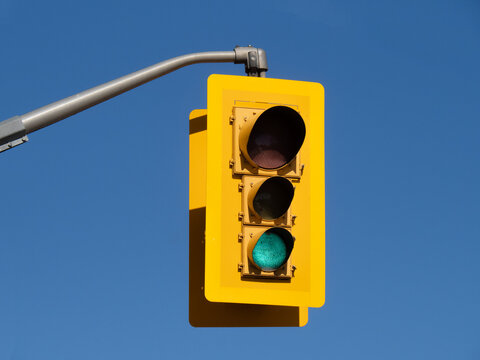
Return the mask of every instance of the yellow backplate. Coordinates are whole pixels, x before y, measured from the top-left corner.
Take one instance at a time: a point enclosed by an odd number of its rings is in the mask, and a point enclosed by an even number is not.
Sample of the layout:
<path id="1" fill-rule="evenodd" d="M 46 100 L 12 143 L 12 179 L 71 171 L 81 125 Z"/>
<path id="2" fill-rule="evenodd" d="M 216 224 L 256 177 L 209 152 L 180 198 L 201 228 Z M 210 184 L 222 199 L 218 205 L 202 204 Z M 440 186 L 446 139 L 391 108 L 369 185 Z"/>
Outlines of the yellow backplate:
<path id="1" fill-rule="evenodd" d="M 276 79 L 225 75 L 210 75 L 208 82 L 208 107 L 207 166 L 206 183 L 202 183 L 202 189 L 206 186 L 205 285 L 205 295 L 208 300 L 214 302 L 242 303 L 310 307 L 319 307 L 324 304 L 325 294 L 325 214 L 324 171 L 324 91 L 322 85 L 316 83 Z M 304 167 L 296 186 L 291 208 L 292 215 L 297 216 L 291 231 L 296 240 L 291 256 L 291 263 L 296 269 L 291 281 L 249 280 L 242 277 L 238 266 L 242 264 L 242 245 L 237 236 L 242 232 L 242 225 L 238 215 L 242 210 L 242 200 L 238 185 L 241 181 L 241 176 L 232 174 L 233 144 L 232 118 L 236 107 L 246 107 L 245 103 L 250 107 L 257 105 L 262 109 L 277 105 L 290 106 L 298 111 L 304 120 L 306 128 L 306 137 L 300 152 L 300 161 Z"/>

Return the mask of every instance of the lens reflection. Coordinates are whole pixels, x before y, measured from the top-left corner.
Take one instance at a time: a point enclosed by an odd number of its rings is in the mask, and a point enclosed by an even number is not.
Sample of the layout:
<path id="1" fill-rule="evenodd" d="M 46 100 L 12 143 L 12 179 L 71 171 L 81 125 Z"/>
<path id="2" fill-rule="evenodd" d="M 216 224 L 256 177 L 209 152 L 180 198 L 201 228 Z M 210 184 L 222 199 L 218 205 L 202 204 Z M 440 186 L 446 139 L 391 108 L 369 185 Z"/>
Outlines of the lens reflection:
<path id="1" fill-rule="evenodd" d="M 287 212 L 293 198 L 294 192 L 294 188 L 290 181 L 282 177 L 276 176 L 266 180 L 259 188 L 253 200 L 253 207 L 256 213 L 264 219 L 269 220 L 277 219 Z"/>
<path id="2" fill-rule="evenodd" d="M 287 164 L 295 157 L 303 143 L 305 136 L 305 125 L 303 120 L 296 110 L 284 106 L 276 106 L 266 110 L 260 115 L 252 129 L 247 144 L 247 151 L 251 159 L 260 167 L 266 169 L 274 169 L 279 168 Z"/>

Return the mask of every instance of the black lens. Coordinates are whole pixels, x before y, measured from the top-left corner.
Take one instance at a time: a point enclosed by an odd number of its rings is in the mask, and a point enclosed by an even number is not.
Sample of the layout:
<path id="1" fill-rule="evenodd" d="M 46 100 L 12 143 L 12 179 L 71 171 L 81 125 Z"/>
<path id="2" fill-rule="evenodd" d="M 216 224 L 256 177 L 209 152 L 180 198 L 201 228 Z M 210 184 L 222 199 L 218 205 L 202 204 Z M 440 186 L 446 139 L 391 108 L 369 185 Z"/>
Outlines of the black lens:
<path id="1" fill-rule="evenodd" d="M 277 176 L 268 179 L 260 186 L 253 200 L 253 207 L 256 213 L 264 219 L 269 220 L 277 219 L 287 212 L 293 198 L 294 192 L 294 188 L 290 181 L 282 177 Z"/>
<path id="2" fill-rule="evenodd" d="M 279 168 L 289 163 L 296 155 L 302 146 L 305 136 L 305 124 L 298 112 L 288 107 L 282 106 L 276 106 L 266 110 L 260 115 L 252 129 L 247 144 L 247 151 L 250 157 L 260 168 L 269 169 L 274 169 Z"/>

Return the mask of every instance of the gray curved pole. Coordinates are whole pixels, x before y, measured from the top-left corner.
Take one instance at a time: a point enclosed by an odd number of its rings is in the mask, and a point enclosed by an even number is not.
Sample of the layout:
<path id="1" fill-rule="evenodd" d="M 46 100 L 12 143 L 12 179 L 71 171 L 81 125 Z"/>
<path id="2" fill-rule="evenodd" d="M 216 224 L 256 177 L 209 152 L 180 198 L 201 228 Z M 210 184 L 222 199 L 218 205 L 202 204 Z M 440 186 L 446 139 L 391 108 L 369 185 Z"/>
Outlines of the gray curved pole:
<path id="1" fill-rule="evenodd" d="M 197 63 L 220 62 L 234 62 L 235 56 L 235 51 L 227 51 L 225 52 L 209 52 L 189 54 L 173 58 L 105 83 L 32 111 L 21 116 L 24 125 L 27 133 L 33 132 L 107 100 L 148 82 L 171 72 L 185 66 Z"/>
<path id="2" fill-rule="evenodd" d="M 266 56 L 264 50 L 248 46 L 250 47 L 237 47 L 232 51 L 205 52 L 188 54 L 170 59 L 97 86 L 74 95 L 34 110 L 23 115 L 14 117 L 0 122 L 0 152 L 8 149 L 27 141 L 27 134 L 57 122 L 116 96 L 148 82 L 185 66 L 198 63 L 232 62 L 245 64 L 247 74 L 253 76 L 264 76 L 267 69 Z"/>

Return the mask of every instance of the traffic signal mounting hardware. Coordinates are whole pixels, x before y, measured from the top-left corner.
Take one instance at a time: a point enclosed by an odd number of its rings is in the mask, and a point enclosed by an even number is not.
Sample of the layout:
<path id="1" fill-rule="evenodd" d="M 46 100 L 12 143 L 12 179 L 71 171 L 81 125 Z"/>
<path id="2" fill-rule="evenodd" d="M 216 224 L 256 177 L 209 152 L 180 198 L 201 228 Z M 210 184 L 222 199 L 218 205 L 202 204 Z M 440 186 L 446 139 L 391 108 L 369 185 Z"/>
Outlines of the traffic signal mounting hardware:
<path id="1" fill-rule="evenodd" d="M 324 148 L 323 124 L 324 98 L 323 87 L 316 83 L 276 79 L 219 75 L 211 75 L 208 82 L 206 218 L 205 296 L 209 301 L 274 305 L 318 307 L 324 304 L 325 274 Z"/>

